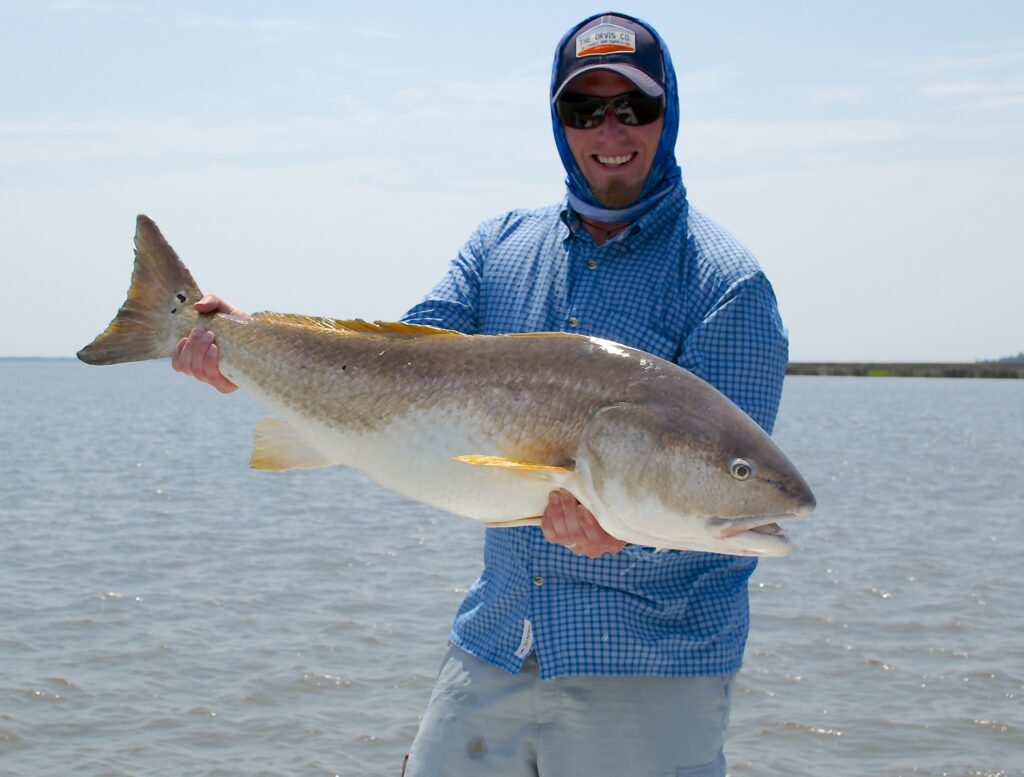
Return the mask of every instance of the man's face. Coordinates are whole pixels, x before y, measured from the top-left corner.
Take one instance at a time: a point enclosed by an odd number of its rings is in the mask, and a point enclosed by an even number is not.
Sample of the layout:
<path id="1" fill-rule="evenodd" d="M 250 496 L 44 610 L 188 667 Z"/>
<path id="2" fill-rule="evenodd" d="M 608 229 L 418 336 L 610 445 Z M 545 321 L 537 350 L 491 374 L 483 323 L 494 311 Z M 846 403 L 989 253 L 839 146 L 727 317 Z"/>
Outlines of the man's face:
<path id="1" fill-rule="evenodd" d="M 639 126 L 623 125 L 610 109 L 599 127 L 588 129 L 577 129 L 562 125 L 571 152 L 595 196 L 605 207 L 620 208 L 630 205 L 639 197 L 656 153 L 664 121 L 663 115 L 652 123 Z M 575 78 L 565 90 L 570 93 L 604 97 L 612 97 L 636 91 L 636 87 L 625 77 L 610 71 L 592 71 Z"/>

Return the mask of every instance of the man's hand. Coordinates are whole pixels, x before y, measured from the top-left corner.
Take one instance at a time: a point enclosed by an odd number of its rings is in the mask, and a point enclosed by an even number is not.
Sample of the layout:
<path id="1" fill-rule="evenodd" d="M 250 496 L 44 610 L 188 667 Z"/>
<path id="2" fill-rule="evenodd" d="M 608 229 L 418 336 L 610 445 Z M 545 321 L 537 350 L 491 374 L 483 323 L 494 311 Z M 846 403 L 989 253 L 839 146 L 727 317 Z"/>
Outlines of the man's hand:
<path id="1" fill-rule="evenodd" d="M 238 387 L 220 372 L 218 351 L 213 334 L 202 326 L 195 326 L 187 337 L 181 339 L 172 358 L 171 365 L 174 370 L 192 376 L 226 394 L 235 391 Z M 247 317 L 246 313 L 214 295 L 208 294 L 192 306 L 201 313 L 219 312 L 241 317 Z"/>
<path id="2" fill-rule="evenodd" d="M 627 543 L 613 537 L 603 530 L 593 515 L 570 493 L 563 489 L 551 492 L 542 519 L 542 529 L 546 539 L 550 542 L 564 545 L 578 555 L 584 555 L 590 558 L 597 558 L 604 553 L 617 554 Z"/>

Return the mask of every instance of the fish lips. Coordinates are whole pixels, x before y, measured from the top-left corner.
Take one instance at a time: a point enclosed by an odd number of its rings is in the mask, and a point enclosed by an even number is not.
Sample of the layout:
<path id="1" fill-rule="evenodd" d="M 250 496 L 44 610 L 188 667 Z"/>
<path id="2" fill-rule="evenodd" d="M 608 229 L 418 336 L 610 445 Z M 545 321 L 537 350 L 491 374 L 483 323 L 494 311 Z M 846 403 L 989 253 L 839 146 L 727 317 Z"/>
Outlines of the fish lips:
<path id="1" fill-rule="evenodd" d="M 718 530 L 717 535 L 719 539 L 725 539 L 766 527 L 774 526 L 775 529 L 760 533 L 785 535 L 778 526 L 777 521 L 793 516 L 787 515 L 764 515 L 738 519 L 712 519 L 712 525 Z"/>
<path id="2" fill-rule="evenodd" d="M 745 534 L 750 539 L 756 539 L 758 547 L 766 544 L 781 556 L 788 553 L 792 543 L 785 531 L 779 526 L 778 521 L 806 516 L 815 510 L 816 503 L 812 496 L 793 511 L 782 514 L 768 514 L 736 519 L 712 518 L 711 523 L 712 527 L 717 530 L 717 538 L 722 541 L 735 540 Z"/>

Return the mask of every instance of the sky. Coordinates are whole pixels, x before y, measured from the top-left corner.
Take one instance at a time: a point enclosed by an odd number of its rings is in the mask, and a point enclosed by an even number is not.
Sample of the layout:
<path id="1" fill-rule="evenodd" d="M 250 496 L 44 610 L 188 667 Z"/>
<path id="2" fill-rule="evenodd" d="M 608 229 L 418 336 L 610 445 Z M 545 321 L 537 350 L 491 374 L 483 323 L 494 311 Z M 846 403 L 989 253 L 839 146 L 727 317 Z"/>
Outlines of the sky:
<path id="1" fill-rule="evenodd" d="M 249 311 L 268 309 L 345 318 L 395 319 L 431 288 L 478 222 L 512 208 L 544 206 L 564 196 L 564 176 L 552 138 L 546 95 L 554 46 L 570 25 L 605 7 L 577 2 L 447 3 L 378 2 L 162 2 L 135 0 L 0 0 L 0 258 L 6 294 L 0 310 L 0 356 L 70 356 L 104 328 L 124 297 L 130 275 L 135 214 L 152 216 L 202 287 Z M 616 7 L 653 23 L 669 45 L 680 82 L 682 115 L 677 151 L 691 203 L 728 229 L 757 256 L 775 287 L 795 361 L 972 361 L 1018 354 L 1024 343 L 1024 3 L 991 1 L 717 2 L 636 2 Z"/>

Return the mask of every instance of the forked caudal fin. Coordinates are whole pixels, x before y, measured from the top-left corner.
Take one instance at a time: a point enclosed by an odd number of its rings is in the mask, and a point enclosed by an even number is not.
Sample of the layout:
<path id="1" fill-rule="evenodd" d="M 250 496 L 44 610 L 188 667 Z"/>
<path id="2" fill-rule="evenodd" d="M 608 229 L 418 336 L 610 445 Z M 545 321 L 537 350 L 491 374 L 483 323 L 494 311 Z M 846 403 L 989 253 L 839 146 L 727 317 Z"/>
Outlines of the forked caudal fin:
<path id="1" fill-rule="evenodd" d="M 203 296 L 192 276 L 162 235 L 153 221 L 144 215 L 138 215 L 135 237 L 135 260 L 131 283 L 127 298 L 105 331 L 76 355 L 83 362 L 100 365 L 139 361 L 171 356 L 179 339 L 190 330 L 197 317 L 192 305 Z"/>

